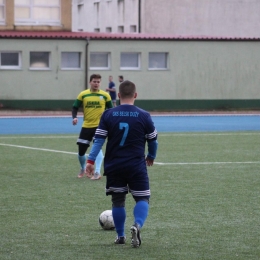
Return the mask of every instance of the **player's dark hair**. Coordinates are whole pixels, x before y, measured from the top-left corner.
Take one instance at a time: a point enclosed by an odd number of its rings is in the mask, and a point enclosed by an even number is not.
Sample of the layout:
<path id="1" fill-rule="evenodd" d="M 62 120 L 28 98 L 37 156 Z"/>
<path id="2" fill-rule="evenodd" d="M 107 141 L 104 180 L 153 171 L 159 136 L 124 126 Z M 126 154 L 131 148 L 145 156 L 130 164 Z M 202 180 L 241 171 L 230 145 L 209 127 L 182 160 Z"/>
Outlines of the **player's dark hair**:
<path id="1" fill-rule="evenodd" d="M 121 75 L 119 76 L 118 76 L 123 82 L 124 79 L 122 75 Z"/>
<path id="2" fill-rule="evenodd" d="M 127 81 L 122 82 L 119 87 L 119 91 L 121 98 L 130 98 L 134 97 L 134 95 L 136 92 L 136 87 L 134 83 L 130 81 L 126 80 Z"/>
<path id="3" fill-rule="evenodd" d="M 90 77 L 90 82 L 94 79 L 101 79 L 102 78 L 100 74 L 92 74 Z"/>

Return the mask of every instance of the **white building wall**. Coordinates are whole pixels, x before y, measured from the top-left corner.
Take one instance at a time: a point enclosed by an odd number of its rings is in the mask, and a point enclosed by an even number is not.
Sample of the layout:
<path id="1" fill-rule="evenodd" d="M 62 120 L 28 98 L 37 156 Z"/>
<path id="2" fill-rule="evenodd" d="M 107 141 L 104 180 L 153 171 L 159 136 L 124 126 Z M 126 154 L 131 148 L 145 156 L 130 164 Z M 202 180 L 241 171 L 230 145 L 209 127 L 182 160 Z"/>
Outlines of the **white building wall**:
<path id="1" fill-rule="evenodd" d="M 73 15 L 72 24 L 72 31 L 102 32 L 119 33 L 117 32 L 129 33 L 133 32 L 134 27 L 137 33 L 138 27 L 138 0 L 125 0 L 121 1 L 115 0 L 73 0 L 73 6 L 72 11 Z"/>
<path id="2" fill-rule="evenodd" d="M 122 32 L 118 29 L 123 27 L 123 33 L 132 33 L 131 28 L 136 28 L 137 33 L 140 25 L 141 33 L 164 34 L 168 34 L 186 36 L 192 35 L 197 36 L 202 35 L 220 37 L 260 37 L 260 0 L 195 0 L 126 0 L 73 0 L 73 16 L 72 30 L 77 31 L 81 30 L 91 32 L 97 31 L 102 32 L 107 32 L 110 27 L 112 33 Z M 141 6 L 141 22 L 139 26 L 139 2 Z"/>
<path id="3" fill-rule="evenodd" d="M 143 4 L 142 13 L 142 32 L 149 33 L 156 33 L 180 35 L 195 35 L 193 36 L 203 35 L 221 37 L 260 37 L 260 28 L 260 0 L 226 0 L 222 1 L 216 0 L 159 0 L 142 0 Z"/>

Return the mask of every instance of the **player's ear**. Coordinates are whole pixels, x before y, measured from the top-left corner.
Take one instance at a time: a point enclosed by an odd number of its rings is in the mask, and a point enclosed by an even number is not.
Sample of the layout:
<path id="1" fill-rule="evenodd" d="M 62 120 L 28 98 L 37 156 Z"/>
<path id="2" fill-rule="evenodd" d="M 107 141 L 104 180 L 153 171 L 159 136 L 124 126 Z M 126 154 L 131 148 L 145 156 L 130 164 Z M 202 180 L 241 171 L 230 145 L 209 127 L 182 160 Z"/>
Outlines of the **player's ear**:
<path id="1" fill-rule="evenodd" d="M 134 96 L 135 99 L 137 97 L 137 93 L 135 93 Z"/>
<path id="2" fill-rule="evenodd" d="M 118 93 L 118 97 L 120 100 L 120 93 Z"/>

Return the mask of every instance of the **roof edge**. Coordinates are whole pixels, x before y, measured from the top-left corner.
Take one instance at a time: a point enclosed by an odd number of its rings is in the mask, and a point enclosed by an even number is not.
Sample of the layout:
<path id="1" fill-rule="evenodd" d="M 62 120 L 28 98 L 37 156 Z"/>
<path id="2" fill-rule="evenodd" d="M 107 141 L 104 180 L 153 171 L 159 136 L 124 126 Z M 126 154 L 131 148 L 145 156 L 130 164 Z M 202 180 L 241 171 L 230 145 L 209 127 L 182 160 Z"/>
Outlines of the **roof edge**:
<path id="1" fill-rule="evenodd" d="M 207 40 L 230 41 L 259 41 L 260 37 L 245 37 L 223 36 L 197 35 L 173 35 L 167 34 L 163 35 L 157 34 L 146 34 L 140 33 L 142 34 L 136 33 L 131 34 L 117 33 L 107 33 L 85 32 L 79 32 L 57 31 L 0 31 L 0 38 L 13 39 L 11 38 L 18 39 L 76 39 L 80 39 L 111 40 Z"/>

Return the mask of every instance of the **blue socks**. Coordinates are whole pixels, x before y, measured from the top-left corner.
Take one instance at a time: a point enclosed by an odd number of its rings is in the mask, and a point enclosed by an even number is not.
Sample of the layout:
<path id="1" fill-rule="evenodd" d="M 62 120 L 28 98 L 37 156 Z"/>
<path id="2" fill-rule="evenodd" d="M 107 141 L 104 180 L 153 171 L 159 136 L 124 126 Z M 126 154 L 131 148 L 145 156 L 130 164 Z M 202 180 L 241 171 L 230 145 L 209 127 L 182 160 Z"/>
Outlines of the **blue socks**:
<path id="1" fill-rule="evenodd" d="M 118 237 L 125 236 L 124 232 L 124 228 L 126 217 L 126 212 L 125 207 L 113 207 L 112 209 L 112 213 L 115 226 Z M 134 222 L 136 223 L 142 227 L 148 215 L 149 209 L 149 205 L 147 201 L 138 201 L 135 206 L 133 211 L 134 217 Z"/>
<path id="2" fill-rule="evenodd" d="M 82 171 L 84 169 L 85 171 L 86 167 L 86 155 L 81 156 L 79 155 L 78 154 L 78 158 Z"/>
<path id="3" fill-rule="evenodd" d="M 138 201 L 135 206 L 133 211 L 134 217 L 134 222 L 140 225 L 141 228 L 143 226 L 146 219 L 148 215 L 149 207 L 149 205 L 147 201 Z"/>
<path id="4" fill-rule="evenodd" d="M 126 218 L 126 212 L 124 207 L 113 207 L 112 209 L 112 213 L 114 222 L 116 229 L 116 231 L 119 237 L 124 236 L 125 236 L 124 231 L 124 226 Z"/>
<path id="5" fill-rule="evenodd" d="M 102 163 L 104 157 L 103 154 L 102 150 L 101 149 L 97 156 L 95 162 L 95 172 L 99 173 L 100 174 Z"/>

